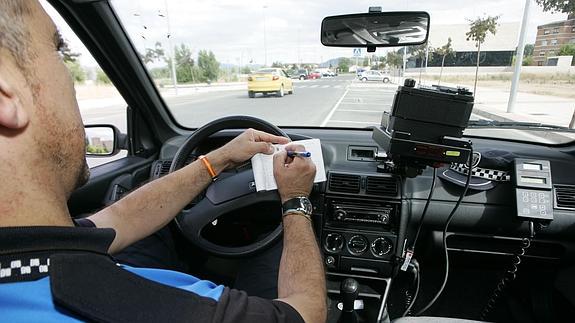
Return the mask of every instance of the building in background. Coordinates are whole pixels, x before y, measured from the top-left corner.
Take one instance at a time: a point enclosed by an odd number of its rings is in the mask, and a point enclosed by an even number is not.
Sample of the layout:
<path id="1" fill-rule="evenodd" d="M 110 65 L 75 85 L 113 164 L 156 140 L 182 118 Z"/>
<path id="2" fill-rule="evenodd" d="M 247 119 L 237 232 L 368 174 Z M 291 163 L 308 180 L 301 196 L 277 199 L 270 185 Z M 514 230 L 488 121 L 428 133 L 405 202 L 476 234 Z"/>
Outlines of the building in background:
<path id="1" fill-rule="evenodd" d="M 447 57 L 445 61 L 445 66 L 475 66 L 477 58 L 477 49 L 473 41 L 467 41 L 466 32 L 469 32 L 469 24 L 435 25 L 430 25 L 429 41 L 430 47 L 436 48 L 442 46 L 447 43 L 449 37 L 452 39 L 452 47 L 455 52 L 455 56 Z M 486 37 L 486 41 L 481 46 L 481 51 L 480 62 L 481 66 L 511 66 L 516 49 L 520 26 L 520 22 L 505 22 L 499 24 L 495 36 L 490 34 Z M 429 59 L 428 66 L 441 66 L 441 57 L 429 54 Z M 408 67 L 420 67 L 420 60 L 412 59 Z"/>
<path id="2" fill-rule="evenodd" d="M 562 45 L 570 43 L 575 44 L 575 13 L 568 16 L 567 20 L 559 21 L 538 26 L 536 40 L 534 48 L 533 57 L 535 64 L 539 66 L 547 65 L 547 57 L 556 56 Z"/>

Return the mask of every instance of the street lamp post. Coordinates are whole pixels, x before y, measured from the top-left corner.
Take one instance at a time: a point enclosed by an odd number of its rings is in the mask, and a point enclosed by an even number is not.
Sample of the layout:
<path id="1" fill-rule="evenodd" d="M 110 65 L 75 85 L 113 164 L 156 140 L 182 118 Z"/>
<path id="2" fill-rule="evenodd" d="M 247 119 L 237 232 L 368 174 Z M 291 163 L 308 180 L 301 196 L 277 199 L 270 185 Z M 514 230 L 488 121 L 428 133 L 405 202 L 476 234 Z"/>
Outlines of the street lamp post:
<path id="1" fill-rule="evenodd" d="M 171 66 L 172 81 L 175 92 L 175 95 L 178 95 L 178 91 L 176 74 L 175 59 L 175 53 L 174 48 L 171 41 L 171 30 L 170 25 L 168 8 L 168 4 L 167 0 L 165 0 L 166 19 L 167 23 L 168 35 L 167 34 L 168 41 L 169 51 Z"/>
<path id="2" fill-rule="evenodd" d="M 529 12 L 530 4 L 531 0 L 526 0 L 525 3 L 523 19 L 520 32 L 519 43 L 517 49 L 515 63 L 515 68 L 510 92 L 510 96 L 508 102 L 507 113 L 513 113 L 515 110 L 516 95 L 521 72 L 525 43 L 525 39 L 527 31 L 527 26 L 529 18 Z"/>
<path id="3" fill-rule="evenodd" d="M 264 65 L 267 66 L 267 48 L 266 29 L 266 18 L 265 9 L 267 9 L 267 6 L 264 5 L 262 8 L 263 16 L 263 24 L 264 34 L 263 32 L 264 40 Z"/>

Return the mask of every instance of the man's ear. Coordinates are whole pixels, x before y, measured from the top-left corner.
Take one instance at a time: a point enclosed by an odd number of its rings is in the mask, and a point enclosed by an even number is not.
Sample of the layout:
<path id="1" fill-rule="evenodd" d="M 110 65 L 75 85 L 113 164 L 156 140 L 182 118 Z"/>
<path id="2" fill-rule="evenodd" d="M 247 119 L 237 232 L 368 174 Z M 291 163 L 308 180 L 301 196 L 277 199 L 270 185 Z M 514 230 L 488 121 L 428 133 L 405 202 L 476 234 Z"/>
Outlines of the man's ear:
<path id="1" fill-rule="evenodd" d="M 7 82 L 0 76 L 0 128 L 4 127 L 13 130 L 20 130 L 27 126 L 29 119 L 28 113 L 24 108 L 19 98 L 13 90 L 9 86 Z"/>

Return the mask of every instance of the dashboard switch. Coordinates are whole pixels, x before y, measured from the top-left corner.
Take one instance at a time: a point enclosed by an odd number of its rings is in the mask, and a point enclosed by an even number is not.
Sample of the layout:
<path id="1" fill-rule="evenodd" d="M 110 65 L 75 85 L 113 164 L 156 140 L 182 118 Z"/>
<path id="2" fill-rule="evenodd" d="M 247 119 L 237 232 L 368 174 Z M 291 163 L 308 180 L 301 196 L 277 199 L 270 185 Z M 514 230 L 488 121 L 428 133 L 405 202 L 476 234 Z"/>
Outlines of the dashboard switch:
<path id="1" fill-rule="evenodd" d="M 324 247 L 328 252 L 333 253 L 337 253 L 342 250 L 344 245 L 345 241 L 344 237 L 341 234 L 337 233 L 329 233 L 326 237 L 324 243 Z"/>
<path id="2" fill-rule="evenodd" d="M 337 209 L 334 213 L 335 219 L 342 221 L 346 219 L 347 212 L 345 210 L 341 209 Z"/>
<path id="3" fill-rule="evenodd" d="M 382 257 L 388 254 L 392 251 L 392 247 L 393 247 L 392 243 L 389 239 L 382 237 L 375 239 L 371 244 L 370 249 L 374 256 L 378 257 Z"/>
<path id="4" fill-rule="evenodd" d="M 325 258 L 325 262 L 328 267 L 333 267 L 335 264 L 335 258 L 332 256 L 328 256 Z"/>
<path id="5" fill-rule="evenodd" d="M 349 241 L 347 247 L 348 245 L 348 250 L 351 254 L 356 255 L 360 255 L 364 253 L 367 249 L 369 244 L 367 240 L 364 236 L 358 235 L 354 235 Z"/>

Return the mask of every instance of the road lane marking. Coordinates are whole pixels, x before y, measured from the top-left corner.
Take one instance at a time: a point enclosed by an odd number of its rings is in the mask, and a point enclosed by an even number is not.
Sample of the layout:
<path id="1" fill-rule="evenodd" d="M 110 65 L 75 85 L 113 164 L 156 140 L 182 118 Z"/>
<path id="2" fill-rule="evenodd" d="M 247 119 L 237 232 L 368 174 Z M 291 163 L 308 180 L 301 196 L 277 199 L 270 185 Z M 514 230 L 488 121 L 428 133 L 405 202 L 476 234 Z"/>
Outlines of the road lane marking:
<path id="1" fill-rule="evenodd" d="M 329 85 L 322 85 L 322 88 L 328 88 L 331 86 Z"/>
<path id="2" fill-rule="evenodd" d="M 312 88 L 316 88 L 320 85 L 315 84 L 317 85 L 311 85 L 308 87 Z"/>
<path id="3" fill-rule="evenodd" d="M 349 90 L 350 89 L 346 89 L 346 90 L 340 98 L 333 107 L 329 113 L 323 121 L 320 126 L 321 127 L 325 127 L 325 126 L 329 121 L 341 103 L 347 94 Z"/>

